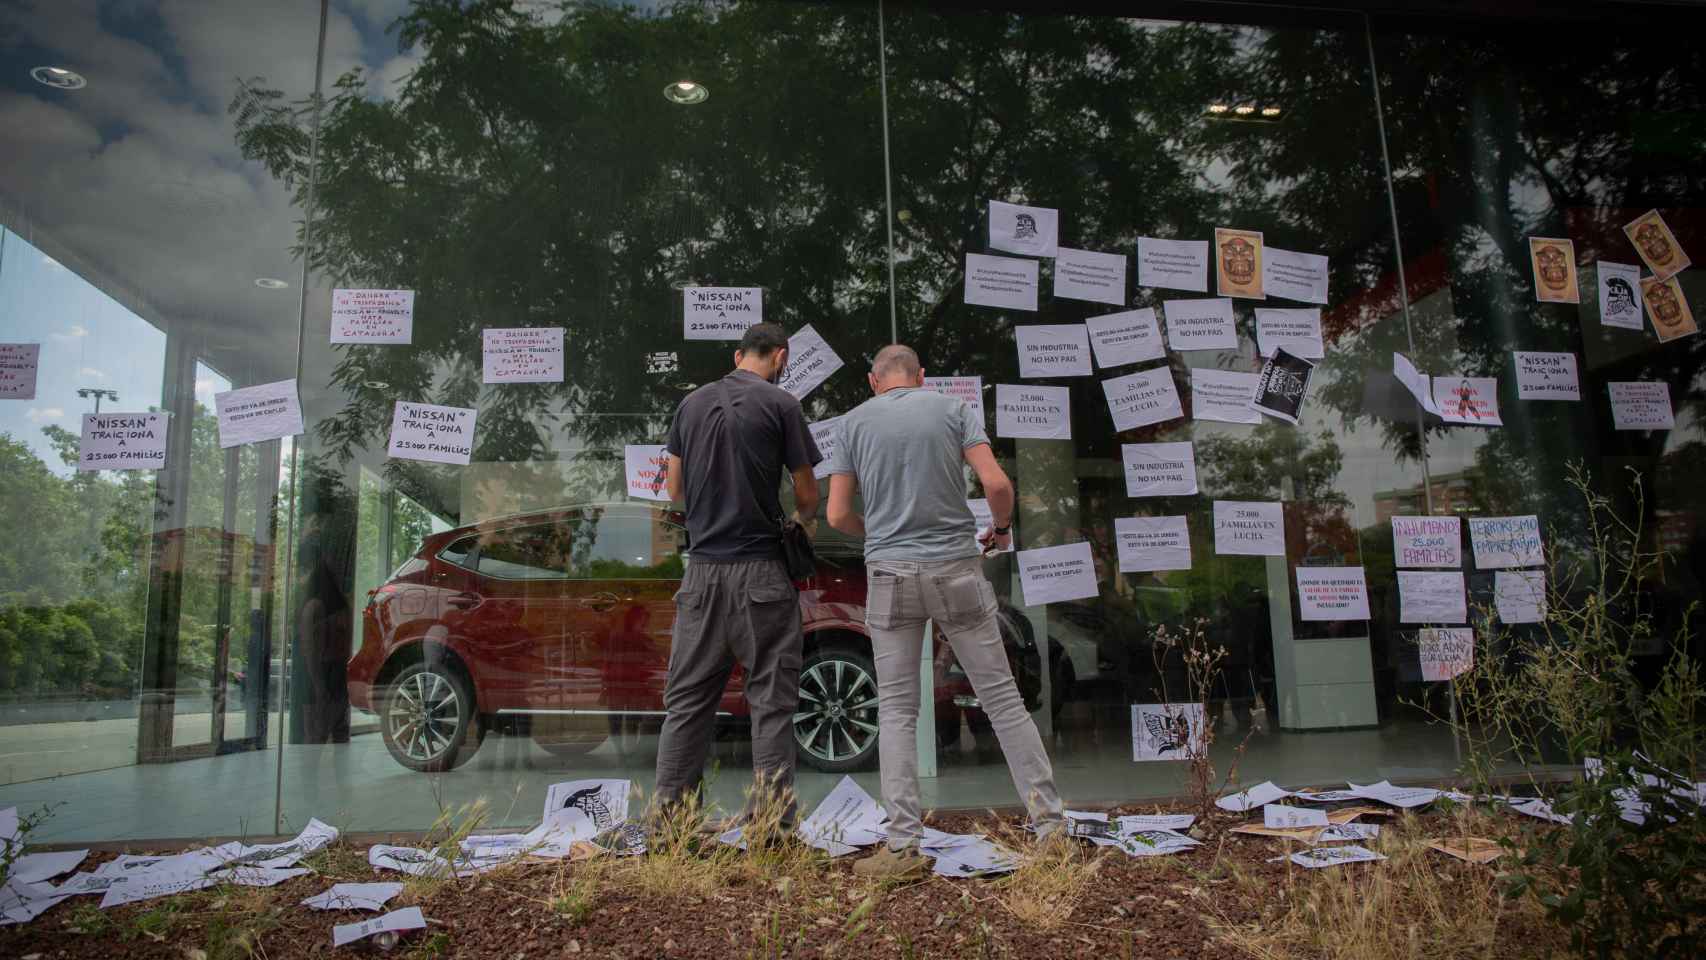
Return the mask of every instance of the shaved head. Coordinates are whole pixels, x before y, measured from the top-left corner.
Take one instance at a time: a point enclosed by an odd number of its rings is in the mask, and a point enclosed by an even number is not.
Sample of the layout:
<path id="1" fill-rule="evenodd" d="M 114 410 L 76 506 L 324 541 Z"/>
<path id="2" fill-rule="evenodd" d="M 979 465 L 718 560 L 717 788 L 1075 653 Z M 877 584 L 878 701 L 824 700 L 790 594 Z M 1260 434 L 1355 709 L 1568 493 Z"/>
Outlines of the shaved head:
<path id="1" fill-rule="evenodd" d="M 892 344 L 880 349 L 872 363 L 872 374 L 881 382 L 897 376 L 909 380 L 918 376 L 921 369 L 921 364 L 918 356 L 912 348 L 901 344 Z"/>

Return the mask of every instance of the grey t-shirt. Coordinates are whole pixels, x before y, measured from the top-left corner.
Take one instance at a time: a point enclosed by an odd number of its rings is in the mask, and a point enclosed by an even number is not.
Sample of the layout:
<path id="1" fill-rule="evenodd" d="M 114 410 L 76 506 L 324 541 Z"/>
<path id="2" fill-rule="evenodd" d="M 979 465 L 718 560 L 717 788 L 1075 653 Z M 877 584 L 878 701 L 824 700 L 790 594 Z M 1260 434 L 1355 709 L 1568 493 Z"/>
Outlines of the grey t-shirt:
<path id="1" fill-rule="evenodd" d="M 866 401 L 842 418 L 840 441 L 830 460 L 829 473 L 853 475 L 863 497 L 866 560 L 901 560 L 943 562 L 977 556 L 975 520 L 967 505 L 963 468 L 965 449 L 989 442 L 982 423 L 967 403 L 924 388 L 896 388 Z"/>

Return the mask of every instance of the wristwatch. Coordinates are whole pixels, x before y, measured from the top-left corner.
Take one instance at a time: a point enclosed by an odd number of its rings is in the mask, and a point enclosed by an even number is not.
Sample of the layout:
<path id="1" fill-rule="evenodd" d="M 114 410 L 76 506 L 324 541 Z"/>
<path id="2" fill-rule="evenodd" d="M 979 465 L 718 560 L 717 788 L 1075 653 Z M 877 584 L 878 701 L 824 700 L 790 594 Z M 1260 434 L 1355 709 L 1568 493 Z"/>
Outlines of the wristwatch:
<path id="1" fill-rule="evenodd" d="M 1006 526 L 992 526 L 992 532 L 998 536 L 1005 536 L 1010 534 L 1011 528 L 1010 524 Z"/>

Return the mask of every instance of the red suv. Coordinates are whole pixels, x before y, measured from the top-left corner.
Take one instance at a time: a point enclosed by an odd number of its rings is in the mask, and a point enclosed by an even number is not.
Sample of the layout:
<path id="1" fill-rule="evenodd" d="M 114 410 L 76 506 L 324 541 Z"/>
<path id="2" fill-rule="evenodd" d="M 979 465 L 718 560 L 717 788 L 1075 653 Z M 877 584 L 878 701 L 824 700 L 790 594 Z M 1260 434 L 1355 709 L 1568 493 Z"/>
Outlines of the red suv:
<path id="1" fill-rule="evenodd" d="M 379 714 L 384 742 L 400 764 L 421 771 L 445 771 L 469 759 L 491 728 L 530 736 L 553 755 L 578 756 L 613 738 L 624 751 L 660 726 L 677 591 L 690 553 L 681 514 L 637 503 L 574 507 L 502 518 L 434 535 L 371 596 L 364 612 L 363 644 L 348 664 L 351 702 Z M 819 771 L 844 772 L 874 765 L 877 750 L 877 686 L 864 615 L 866 588 L 863 564 L 852 544 L 846 557 L 822 556 L 829 544 L 820 544 L 820 572 L 798 585 L 805 644 L 794 729 L 801 759 Z M 975 732 L 988 728 L 945 644 L 939 643 L 934 686 L 939 733 L 957 737 L 962 710 Z M 1028 621 L 1004 606 L 1002 620 L 1010 660 L 1027 704 L 1034 710 L 1041 684 Z M 748 720 L 739 667 L 724 694 L 720 716 L 732 725 Z"/>

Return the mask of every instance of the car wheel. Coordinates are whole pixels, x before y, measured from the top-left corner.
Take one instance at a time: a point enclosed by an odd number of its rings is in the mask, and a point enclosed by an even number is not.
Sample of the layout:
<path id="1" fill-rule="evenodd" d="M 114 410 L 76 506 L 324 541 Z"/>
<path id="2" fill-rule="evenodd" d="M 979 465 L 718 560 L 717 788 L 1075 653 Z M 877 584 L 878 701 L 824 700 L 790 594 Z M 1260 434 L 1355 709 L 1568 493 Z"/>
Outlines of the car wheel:
<path id="1" fill-rule="evenodd" d="M 483 738 L 484 730 L 475 709 L 474 697 L 465 678 L 442 662 L 410 664 L 387 684 L 380 701 L 381 737 L 394 758 L 405 767 L 422 772 L 440 772 L 452 769 L 474 756 Z"/>
<path id="2" fill-rule="evenodd" d="M 878 730 L 878 691 L 874 663 L 868 654 L 839 647 L 818 649 L 804 660 L 800 676 L 800 702 L 792 722 L 798 751 L 807 765 L 822 772 L 841 773 L 871 768 L 877 760 Z"/>

